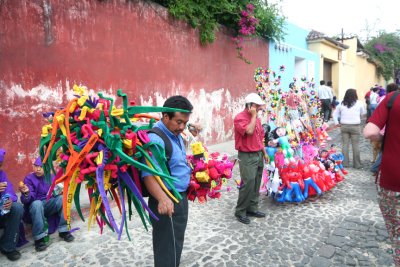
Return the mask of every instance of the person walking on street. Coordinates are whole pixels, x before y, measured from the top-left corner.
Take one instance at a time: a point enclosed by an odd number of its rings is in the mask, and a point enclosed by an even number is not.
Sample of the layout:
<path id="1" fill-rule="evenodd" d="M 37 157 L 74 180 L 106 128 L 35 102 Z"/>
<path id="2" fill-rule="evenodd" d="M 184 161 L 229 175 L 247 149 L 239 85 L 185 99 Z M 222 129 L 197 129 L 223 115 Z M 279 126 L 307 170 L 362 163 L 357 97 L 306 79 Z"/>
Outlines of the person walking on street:
<path id="1" fill-rule="evenodd" d="M 260 218 L 265 217 L 265 213 L 258 211 L 259 195 L 259 190 L 261 183 L 264 161 L 268 161 L 268 156 L 265 151 L 263 143 L 264 131 L 260 120 L 256 115 L 265 103 L 257 93 L 252 93 L 246 96 L 245 101 L 246 105 L 244 110 L 235 116 L 234 123 L 235 149 L 238 150 L 239 167 L 242 184 L 239 190 L 239 194 L 237 204 L 235 211 L 235 215 L 238 221 L 245 224 L 250 224 L 249 216 Z"/>
<path id="2" fill-rule="evenodd" d="M 370 96 L 370 102 L 369 106 L 370 112 L 370 116 L 371 116 L 378 105 L 379 101 L 379 95 L 378 93 L 379 89 L 378 87 L 374 87 L 371 91 Z"/>
<path id="3" fill-rule="evenodd" d="M 364 136 L 369 139 L 377 141 L 382 141 L 382 136 L 380 132 L 385 126 L 385 134 L 383 140 L 382 158 L 378 180 L 378 202 L 388 231 L 389 237 L 392 243 L 393 254 L 393 258 L 396 266 L 400 266 L 400 233 L 398 230 L 400 223 L 400 173 L 398 169 L 398 160 L 397 158 L 400 153 L 400 123 L 400 99 L 399 92 L 397 91 L 387 95 L 371 116 L 367 124 L 364 129 Z"/>
<path id="4" fill-rule="evenodd" d="M 334 124 L 341 127 L 342 145 L 342 150 L 344 157 L 343 164 L 345 168 L 349 167 L 349 144 L 351 140 L 353 152 L 353 167 L 357 169 L 362 168 L 359 145 L 359 141 L 361 133 L 360 129 L 361 121 L 361 116 L 365 114 L 365 110 L 363 104 L 358 100 L 357 93 L 355 89 L 348 89 L 345 94 L 343 101 L 338 105 L 333 114 Z M 340 117 L 340 123 L 338 122 Z"/>
<path id="5" fill-rule="evenodd" d="M 368 120 L 371 115 L 370 110 L 370 96 L 373 88 L 369 88 L 371 89 L 369 90 L 368 91 L 365 95 L 364 97 L 366 105 L 367 115 L 366 120 L 367 118 L 367 122 Z"/>
<path id="6" fill-rule="evenodd" d="M 158 221 L 151 217 L 154 259 L 154 267 L 169 266 L 179 266 L 184 242 L 184 237 L 188 219 L 188 202 L 186 192 L 188 188 L 191 174 L 191 169 L 187 162 L 185 146 L 181 134 L 185 129 L 189 119 L 193 107 L 187 98 L 179 95 L 168 98 L 162 106 L 181 109 L 189 111 L 187 113 L 181 112 L 170 112 L 162 113 L 162 119 L 153 125 L 162 131 L 170 141 L 172 145 L 172 152 L 171 157 L 167 163 L 169 166 L 171 176 L 178 178 L 173 184 L 182 197 L 179 203 L 174 203 L 162 189 L 153 175 L 143 170 L 141 175 L 145 185 L 150 195 L 148 203 L 150 208 L 159 219 Z M 166 146 L 161 136 L 154 133 L 149 133 L 150 141 L 158 144 L 165 149 Z"/>
<path id="7" fill-rule="evenodd" d="M 324 122 L 328 122 L 329 120 L 330 112 L 331 108 L 331 104 L 333 97 L 332 89 L 329 87 L 325 85 L 325 81 L 321 79 L 320 84 L 320 85 L 317 92 L 318 92 L 318 96 L 321 102 L 321 107 L 323 114 L 323 118 Z"/>
<path id="8" fill-rule="evenodd" d="M 3 163 L 5 155 L 5 150 L 0 148 L 0 201 L 2 206 L 0 208 L 0 227 L 5 229 L 4 230 L 3 234 L 0 238 L 0 252 L 7 257 L 10 261 L 14 261 L 19 260 L 21 256 L 20 252 L 16 250 L 16 246 L 18 241 L 19 235 L 19 226 L 22 218 L 23 212 L 23 206 L 17 202 L 18 198 L 14 191 L 12 183 L 9 180 L 5 172 L 1 170 Z"/>
<path id="9" fill-rule="evenodd" d="M 331 92 L 332 92 L 332 97 L 330 105 L 329 112 L 328 120 L 330 120 L 332 117 L 332 113 L 337 104 L 335 103 L 336 99 L 336 95 L 335 97 L 333 93 L 332 81 L 328 81 L 327 83 L 327 87 L 329 87 Z"/>

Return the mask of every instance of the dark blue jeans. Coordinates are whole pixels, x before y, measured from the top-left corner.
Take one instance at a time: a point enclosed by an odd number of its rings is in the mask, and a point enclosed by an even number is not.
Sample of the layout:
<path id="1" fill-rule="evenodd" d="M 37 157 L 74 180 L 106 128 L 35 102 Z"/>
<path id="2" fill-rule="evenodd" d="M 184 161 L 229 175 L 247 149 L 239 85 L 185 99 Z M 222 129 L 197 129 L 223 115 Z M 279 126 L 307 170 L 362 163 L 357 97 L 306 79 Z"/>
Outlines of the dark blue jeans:
<path id="1" fill-rule="evenodd" d="M 371 168 L 371 172 L 375 172 L 374 173 L 379 171 L 379 168 L 381 164 L 382 158 L 382 152 L 380 151 L 376 160 L 374 163 Z"/>
<path id="2" fill-rule="evenodd" d="M 325 122 L 329 121 L 329 117 L 331 112 L 331 100 L 329 99 L 321 99 L 321 109 L 323 114 L 323 118 Z"/>
<path id="3" fill-rule="evenodd" d="M 32 219 L 32 235 L 34 240 L 38 240 L 46 236 L 47 232 L 44 231 L 44 227 L 45 217 L 55 214 L 58 214 L 60 217 L 60 222 L 58 226 L 58 232 L 68 232 L 68 227 L 63 215 L 62 196 L 58 195 L 57 197 L 53 197 L 48 200 L 50 201 L 42 200 L 35 200 L 30 204 L 29 209 L 30 215 Z"/>
<path id="4" fill-rule="evenodd" d="M 13 202 L 11 207 L 10 212 L 0 217 L 0 227 L 5 229 L 3 235 L 0 240 L 0 248 L 2 251 L 9 252 L 16 250 L 16 245 L 18 241 L 19 232 L 19 228 L 23 213 L 23 207 L 21 203 Z"/>
<path id="5" fill-rule="evenodd" d="M 178 202 L 180 203 L 174 203 L 174 213 L 171 219 L 168 215 L 160 215 L 157 208 L 158 204 L 157 200 L 151 196 L 149 198 L 149 207 L 160 220 L 157 221 L 150 217 L 153 229 L 152 233 L 153 241 L 154 263 L 155 267 L 167 267 L 179 266 L 184 241 L 184 237 L 188 218 L 188 202 L 186 193 L 181 193 L 183 199 Z"/>

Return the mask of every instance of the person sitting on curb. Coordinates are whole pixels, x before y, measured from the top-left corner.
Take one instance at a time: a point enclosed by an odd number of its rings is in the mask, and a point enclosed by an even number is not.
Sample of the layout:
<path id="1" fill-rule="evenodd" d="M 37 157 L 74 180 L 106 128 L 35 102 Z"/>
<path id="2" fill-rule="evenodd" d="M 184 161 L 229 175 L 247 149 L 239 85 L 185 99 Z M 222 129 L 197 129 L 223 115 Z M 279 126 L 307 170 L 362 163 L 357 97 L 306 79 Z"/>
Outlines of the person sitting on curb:
<path id="1" fill-rule="evenodd" d="M 48 234 L 45 230 L 45 217 L 54 214 L 59 214 L 60 220 L 58 227 L 59 235 L 65 242 L 71 242 L 75 239 L 68 230 L 68 227 L 63 215 L 62 197 L 61 195 L 53 196 L 46 202 L 46 197 L 51 185 L 45 182 L 44 173 L 40 156 L 34 161 L 34 171 L 26 176 L 23 183 L 19 187 L 21 194 L 21 201 L 29 212 L 32 222 L 32 235 L 35 242 L 35 247 L 36 251 L 44 251 L 47 247 L 45 240 Z"/>
<path id="2" fill-rule="evenodd" d="M 19 232 L 19 226 L 22 218 L 23 212 L 23 206 L 17 202 L 17 196 L 14 191 L 12 183 L 8 179 L 6 173 L 2 170 L 1 170 L 4 159 L 5 153 L 5 149 L 0 149 L 0 217 L 0 228 L 4 228 L 4 232 L 0 239 L 0 252 L 6 256 L 10 261 L 14 261 L 18 260 L 21 256 L 20 252 L 16 250 Z"/>

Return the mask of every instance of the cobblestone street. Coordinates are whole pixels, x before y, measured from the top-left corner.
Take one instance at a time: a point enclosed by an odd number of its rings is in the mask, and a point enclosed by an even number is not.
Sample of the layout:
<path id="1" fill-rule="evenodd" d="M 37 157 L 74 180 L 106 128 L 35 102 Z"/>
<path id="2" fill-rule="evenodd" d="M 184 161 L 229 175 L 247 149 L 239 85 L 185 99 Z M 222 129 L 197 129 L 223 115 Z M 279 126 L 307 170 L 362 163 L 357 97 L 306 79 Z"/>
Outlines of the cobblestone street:
<path id="1" fill-rule="evenodd" d="M 387 252 L 389 248 L 388 237 L 376 199 L 376 189 L 373 175 L 368 171 L 372 155 L 369 143 L 362 138 L 361 149 L 364 168 L 360 170 L 350 168 L 345 180 L 330 191 L 318 198 L 309 199 L 301 204 L 279 203 L 262 194 L 259 210 L 267 213 L 266 218 L 252 219 L 249 225 L 240 224 L 233 216 L 237 198 L 237 192 L 233 178 L 230 182 L 233 191 L 223 194 L 220 200 L 212 200 L 204 204 L 190 203 L 189 222 L 180 266 L 319 266 L 394 266 L 391 255 Z M 106 229 L 102 235 L 96 225 L 89 232 L 86 223 L 75 217 L 72 227 L 80 227 L 80 230 L 74 232 L 76 239 L 72 244 L 60 241 L 57 234 L 51 235 L 51 243 L 47 250 L 39 253 L 35 251 L 32 241 L 21 249 L 22 257 L 17 263 L 11 263 L 4 256 L 0 256 L 0 266 L 27 266 L 31 267 L 48 266 L 153 266 L 151 232 L 146 232 L 136 215 L 128 224 L 132 241 L 128 241 L 126 233 L 118 242 L 117 235 Z M 329 133 L 340 147 L 339 129 L 335 129 Z M 237 165 L 234 170 L 234 178 L 239 179 Z"/>

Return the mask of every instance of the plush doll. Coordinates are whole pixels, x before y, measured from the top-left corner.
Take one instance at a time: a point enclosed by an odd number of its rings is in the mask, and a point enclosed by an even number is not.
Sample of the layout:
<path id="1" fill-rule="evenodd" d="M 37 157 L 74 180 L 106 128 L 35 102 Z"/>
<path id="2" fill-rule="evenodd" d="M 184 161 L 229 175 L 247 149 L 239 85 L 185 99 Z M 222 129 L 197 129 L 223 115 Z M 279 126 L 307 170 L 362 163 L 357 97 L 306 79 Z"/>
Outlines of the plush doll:
<path id="1" fill-rule="evenodd" d="M 322 191 L 315 182 L 314 179 L 315 179 L 315 175 L 318 170 L 315 169 L 316 166 L 311 163 L 304 165 L 303 170 L 304 187 L 303 194 L 304 198 L 308 198 L 309 195 L 315 195 L 313 194 L 321 195 L 322 193 Z M 315 191 L 310 192 L 312 194 L 309 194 L 309 190 L 311 188 Z"/>
<path id="2" fill-rule="evenodd" d="M 267 193 L 267 195 L 269 194 L 267 186 L 267 184 L 269 180 L 269 172 L 265 167 L 263 170 L 261 185 L 259 191 L 259 193 Z"/>
<path id="3" fill-rule="evenodd" d="M 340 169 L 343 174 L 346 175 L 348 174 L 347 169 L 346 171 L 342 163 L 344 159 L 344 155 L 343 155 L 338 147 L 334 144 L 332 144 L 330 149 L 329 152 L 329 159 L 330 159 L 334 162 L 338 169 Z"/>
<path id="4" fill-rule="evenodd" d="M 281 180 L 279 176 L 279 172 L 278 168 L 276 168 L 272 171 L 270 171 L 266 169 L 263 170 L 262 184 L 260 188 L 260 193 L 266 193 L 266 195 L 272 194 L 271 195 L 273 198 L 278 191 L 282 181 Z"/>
<path id="5" fill-rule="evenodd" d="M 225 154 L 222 158 L 222 159 L 216 162 L 215 167 L 219 174 L 221 178 L 228 178 L 228 179 L 232 177 L 232 171 L 234 164 L 229 160 L 227 155 Z M 209 163 L 210 165 L 210 162 Z"/>
<path id="6" fill-rule="evenodd" d="M 326 192 L 328 189 L 324 182 L 325 181 L 321 178 L 320 171 L 320 162 L 316 160 L 315 160 L 308 164 L 308 168 L 310 169 L 310 174 L 312 179 L 315 183 L 321 190 L 322 192 Z M 309 196 L 317 194 L 317 191 L 313 188 L 309 188 Z"/>
<path id="7" fill-rule="evenodd" d="M 190 145 L 191 147 L 192 152 L 194 157 L 203 157 L 205 152 L 206 152 L 204 148 L 202 143 L 200 142 L 196 142 Z"/>
<path id="8" fill-rule="evenodd" d="M 326 146 L 326 142 L 332 140 L 329 136 L 327 132 L 327 129 L 329 126 L 326 122 L 321 125 L 321 126 L 317 128 L 317 137 L 321 148 L 325 148 Z"/>
<path id="9" fill-rule="evenodd" d="M 278 150 L 278 148 L 276 147 L 266 146 L 268 147 L 265 147 L 266 152 L 269 158 L 268 168 L 271 172 L 272 171 L 274 170 L 276 166 L 275 165 L 275 155 Z"/>
<path id="10" fill-rule="evenodd" d="M 279 176 L 279 171 L 276 167 L 275 169 L 272 176 L 272 172 L 271 174 L 268 181 L 267 186 L 268 190 L 270 191 L 272 196 L 274 196 L 278 191 L 282 181 Z"/>
<path id="11" fill-rule="evenodd" d="M 323 180 L 328 190 L 329 190 L 335 186 L 336 184 L 334 180 L 334 176 L 332 172 L 330 170 L 334 169 L 333 168 L 333 165 L 331 161 L 329 160 L 328 160 L 324 163 L 320 163 L 320 169 L 319 174 L 320 176 Z"/>
<path id="12" fill-rule="evenodd" d="M 207 166 L 208 164 L 208 173 L 211 179 L 216 180 L 220 178 L 221 177 L 221 173 L 220 172 L 216 167 L 218 163 L 216 160 L 209 160 Z"/>
<path id="13" fill-rule="evenodd" d="M 279 202 L 301 202 L 305 200 L 305 199 L 302 193 L 302 189 L 304 188 L 304 182 L 302 178 L 302 173 L 297 163 L 291 161 L 287 166 L 285 165 L 282 169 L 280 175 L 282 179 L 282 184 L 281 189 L 283 190 L 281 196 L 276 200 Z"/>
<path id="14" fill-rule="evenodd" d="M 329 154 L 327 150 L 326 149 L 322 149 L 319 153 L 318 157 L 316 158 L 322 163 L 324 163 L 327 159 L 328 161 Z"/>
<path id="15" fill-rule="evenodd" d="M 286 132 L 285 128 L 281 127 L 277 127 L 273 132 L 274 142 L 280 146 L 285 157 L 285 164 L 287 164 L 290 162 L 288 161 L 294 162 L 293 154 L 294 152 L 290 145 Z"/>
<path id="16" fill-rule="evenodd" d="M 193 201 L 196 199 L 197 195 L 196 191 L 200 189 L 200 186 L 196 179 L 193 178 L 193 175 L 192 175 L 190 180 L 189 185 L 187 192 L 187 196 L 188 200 Z"/>
<path id="17" fill-rule="evenodd" d="M 275 140 L 270 132 L 271 127 L 267 124 L 263 124 L 264 132 L 265 132 L 264 137 L 264 142 L 265 148 L 264 148 L 268 156 L 269 160 L 267 167 L 267 168 L 269 171 L 273 171 L 275 168 L 275 155 L 277 151 L 277 143 L 273 141 Z"/>
<path id="18" fill-rule="evenodd" d="M 312 161 L 318 154 L 318 150 L 315 146 L 308 144 L 304 144 L 302 147 L 302 152 L 304 161 L 308 163 Z"/>
<path id="19" fill-rule="evenodd" d="M 340 175 L 337 169 L 337 166 L 332 160 L 328 159 L 324 164 L 326 171 L 328 171 L 334 183 L 335 184 L 339 182 L 343 181 L 344 178 Z"/>

